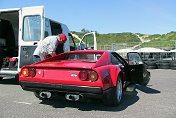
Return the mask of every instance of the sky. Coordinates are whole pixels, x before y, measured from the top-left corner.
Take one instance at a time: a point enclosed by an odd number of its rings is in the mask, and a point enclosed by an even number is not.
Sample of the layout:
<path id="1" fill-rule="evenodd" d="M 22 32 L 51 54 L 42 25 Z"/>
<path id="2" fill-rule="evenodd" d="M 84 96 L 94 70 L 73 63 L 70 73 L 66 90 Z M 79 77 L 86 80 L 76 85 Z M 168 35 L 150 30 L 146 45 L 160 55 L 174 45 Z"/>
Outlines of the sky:
<path id="1" fill-rule="evenodd" d="M 43 5 L 45 8 L 45 16 L 61 23 L 66 24 L 71 31 L 76 31 L 80 32 L 84 28 L 90 31 L 96 31 L 101 34 L 114 33 L 130 32 L 134 33 L 151 34 L 164 34 L 168 33 L 172 31 L 176 31 L 176 0 L 0 0 L 0 9 L 13 8 L 18 8 Z"/>

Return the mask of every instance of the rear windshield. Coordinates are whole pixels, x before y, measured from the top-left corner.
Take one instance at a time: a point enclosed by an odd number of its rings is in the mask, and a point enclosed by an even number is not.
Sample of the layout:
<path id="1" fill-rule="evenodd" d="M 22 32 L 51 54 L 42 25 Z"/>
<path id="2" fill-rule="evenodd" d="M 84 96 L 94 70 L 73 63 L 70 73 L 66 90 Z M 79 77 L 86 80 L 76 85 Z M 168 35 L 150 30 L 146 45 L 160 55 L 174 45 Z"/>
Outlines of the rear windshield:
<path id="1" fill-rule="evenodd" d="M 66 55 L 64 60 L 75 60 L 87 62 L 97 62 L 102 55 L 104 53 L 70 53 Z"/>

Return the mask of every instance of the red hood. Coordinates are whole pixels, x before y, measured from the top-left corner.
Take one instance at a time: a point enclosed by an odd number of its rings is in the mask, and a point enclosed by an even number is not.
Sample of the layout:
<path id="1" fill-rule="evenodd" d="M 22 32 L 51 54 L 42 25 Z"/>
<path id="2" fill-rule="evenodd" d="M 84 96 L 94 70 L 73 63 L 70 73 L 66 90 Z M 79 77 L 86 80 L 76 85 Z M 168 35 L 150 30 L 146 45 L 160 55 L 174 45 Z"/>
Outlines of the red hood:
<path id="1" fill-rule="evenodd" d="M 33 67 L 47 67 L 52 68 L 50 67 L 57 68 L 81 68 L 90 69 L 96 64 L 94 63 L 87 62 L 77 61 L 62 61 L 58 62 L 47 62 L 30 65 Z"/>

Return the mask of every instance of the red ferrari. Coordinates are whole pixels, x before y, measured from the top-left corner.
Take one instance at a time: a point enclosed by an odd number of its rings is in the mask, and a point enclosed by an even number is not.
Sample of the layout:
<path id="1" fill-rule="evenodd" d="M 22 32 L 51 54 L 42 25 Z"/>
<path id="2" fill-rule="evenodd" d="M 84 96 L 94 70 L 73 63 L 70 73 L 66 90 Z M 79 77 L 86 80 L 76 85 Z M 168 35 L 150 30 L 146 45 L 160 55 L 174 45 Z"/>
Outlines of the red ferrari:
<path id="1" fill-rule="evenodd" d="M 94 50 L 83 50 L 81 51 L 74 51 L 63 53 L 31 65 L 27 65 L 22 67 L 19 77 L 19 81 L 21 86 L 23 90 L 31 91 L 34 92 L 35 96 L 41 99 L 48 99 L 53 97 L 57 95 L 64 95 L 67 100 L 79 101 L 79 100 L 87 98 L 97 98 L 103 100 L 104 104 L 109 105 L 118 105 L 121 101 L 123 93 L 124 88 L 130 83 L 135 84 L 147 85 L 150 79 L 150 72 L 147 71 L 145 65 L 142 61 L 138 53 L 128 53 L 127 60 L 123 59 L 118 53 L 110 51 Z"/>

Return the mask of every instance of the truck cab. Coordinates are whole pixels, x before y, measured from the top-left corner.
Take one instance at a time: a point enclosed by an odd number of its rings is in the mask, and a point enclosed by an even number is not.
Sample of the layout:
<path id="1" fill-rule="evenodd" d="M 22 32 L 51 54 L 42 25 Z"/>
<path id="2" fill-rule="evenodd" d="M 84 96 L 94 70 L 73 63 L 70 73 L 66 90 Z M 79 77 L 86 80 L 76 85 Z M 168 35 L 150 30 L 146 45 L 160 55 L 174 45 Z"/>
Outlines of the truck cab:
<path id="1" fill-rule="evenodd" d="M 44 6 L 35 6 L 33 7 L 29 7 L 10 9 L 0 9 L 0 80 L 2 80 L 4 76 L 10 75 L 17 76 L 20 71 L 20 70 L 23 65 L 29 65 L 33 63 L 34 63 L 33 58 L 33 53 L 38 44 L 46 37 L 48 36 L 60 34 L 65 34 L 68 40 L 65 43 L 63 48 L 64 52 L 66 52 L 72 50 L 76 50 L 78 49 L 75 43 L 70 31 L 66 25 L 55 21 L 45 17 L 44 14 Z M 80 44 L 81 46 L 81 41 Z"/>

